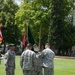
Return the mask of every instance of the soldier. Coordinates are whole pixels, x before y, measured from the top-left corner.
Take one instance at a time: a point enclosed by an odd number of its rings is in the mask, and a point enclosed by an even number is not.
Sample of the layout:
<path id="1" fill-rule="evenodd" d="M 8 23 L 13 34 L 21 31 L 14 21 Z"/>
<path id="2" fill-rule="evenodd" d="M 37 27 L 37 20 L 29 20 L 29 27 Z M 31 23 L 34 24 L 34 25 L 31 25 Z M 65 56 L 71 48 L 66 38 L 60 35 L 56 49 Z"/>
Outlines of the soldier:
<path id="1" fill-rule="evenodd" d="M 15 55 L 14 48 L 15 48 L 14 44 L 10 44 L 9 46 L 9 50 L 5 53 L 5 67 L 6 75 L 14 75 L 15 67 Z"/>
<path id="2" fill-rule="evenodd" d="M 44 75 L 54 75 L 54 62 L 53 62 L 55 54 L 50 48 L 50 45 L 47 43 L 45 46 L 46 49 L 43 50 L 39 57 L 42 59 L 42 64 L 41 65 L 44 69 Z"/>
<path id="3" fill-rule="evenodd" d="M 42 69 L 41 69 L 39 56 L 39 49 L 37 45 L 35 44 L 33 45 L 34 51 L 36 54 L 36 67 L 37 67 L 36 71 L 36 75 L 42 75 L 41 72 Z"/>
<path id="4" fill-rule="evenodd" d="M 36 67 L 36 57 L 35 53 L 30 49 L 32 49 L 32 45 L 30 43 L 28 44 L 27 45 L 27 49 L 22 53 L 20 61 L 20 65 L 23 71 L 23 75 L 35 75 Z"/>
<path id="5" fill-rule="evenodd" d="M 33 46 L 35 54 L 36 53 L 40 52 L 39 51 L 39 49 L 37 45 L 35 43 Z"/>

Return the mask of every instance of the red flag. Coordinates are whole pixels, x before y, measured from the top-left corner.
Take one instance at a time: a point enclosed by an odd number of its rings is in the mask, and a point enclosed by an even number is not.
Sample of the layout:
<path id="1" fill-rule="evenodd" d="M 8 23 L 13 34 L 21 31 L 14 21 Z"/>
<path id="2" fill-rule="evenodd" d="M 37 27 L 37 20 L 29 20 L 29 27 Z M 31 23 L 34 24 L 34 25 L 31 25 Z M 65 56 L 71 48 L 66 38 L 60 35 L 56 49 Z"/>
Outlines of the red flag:
<path id="1" fill-rule="evenodd" d="M 1 27 L 0 30 L 0 45 L 2 42 L 2 38 L 3 40 L 2 34 Z"/>
<path id="2" fill-rule="evenodd" d="M 22 45 L 25 46 L 26 46 L 26 32 L 24 32 L 24 35 L 22 41 Z"/>

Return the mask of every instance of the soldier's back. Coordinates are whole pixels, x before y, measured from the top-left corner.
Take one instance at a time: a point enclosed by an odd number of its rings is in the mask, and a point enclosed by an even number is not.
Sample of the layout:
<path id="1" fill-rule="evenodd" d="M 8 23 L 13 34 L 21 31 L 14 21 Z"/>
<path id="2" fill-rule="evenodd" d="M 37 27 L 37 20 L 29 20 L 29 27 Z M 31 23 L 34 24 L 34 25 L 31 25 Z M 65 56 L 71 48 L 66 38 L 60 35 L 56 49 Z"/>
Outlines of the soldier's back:
<path id="1" fill-rule="evenodd" d="M 24 61 L 23 62 L 23 70 L 33 70 L 34 68 L 33 64 L 35 63 L 33 62 L 35 53 L 32 51 L 27 49 L 27 50 L 23 52 Z"/>
<path id="2" fill-rule="evenodd" d="M 50 49 L 48 48 L 46 49 L 42 52 L 44 56 L 42 60 L 42 66 L 50 68 L 53 68 L 53 64 L 54 66 L 53 61 L 55 55 L 53 51 Z"/>

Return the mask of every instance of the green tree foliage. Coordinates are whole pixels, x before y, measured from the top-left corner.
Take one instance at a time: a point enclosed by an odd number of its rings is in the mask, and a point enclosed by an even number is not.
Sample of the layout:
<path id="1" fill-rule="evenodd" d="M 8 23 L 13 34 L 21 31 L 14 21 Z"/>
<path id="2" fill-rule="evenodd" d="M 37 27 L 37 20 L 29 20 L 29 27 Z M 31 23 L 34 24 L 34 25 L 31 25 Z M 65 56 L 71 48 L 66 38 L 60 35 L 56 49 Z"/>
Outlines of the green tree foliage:
<path id="1" fill-rule="evenodd" d="M 70 21 L 68 18 L 68 14 L 69 16 L 72 6 L 71 8 L 72 2 L 69 1 L 71 0 L 60 0 L 62 1 L 58 0 L 54 1 L 56 0 L 52 0 L 52 4 L 51 19 L 52 23 L 51 26 L 51 31 L 50 29 L 51 33 L 51 37 L 50 41 L 51 39 L 51 44 L 55 46 L 59 51 L 59 55 L 60 54 L 60 50 L 66 51 L 65 50 L 67 49 L 68 51 L 68 48 L 71 48 L 73 44 L 74 39 L 73 38 L 73 34 L 72 36 L 73 31 L 72 22 L 68 22 Z"/>
<path id="2" fill-rule="evenodd" d="M 18 27 L 21 31 L 22 35 L 23 35 L 23 33 L 25 30 L 27 22 L 28 22 L 28 23 L 30 27 L 35 40 L 38 44 L 39 41 L 40 31 L 39 31 L 41 27 L 41 43 L 43 44 L 47 42 L 51 43 L 51 45 L 58 49 L 60 53 L 61 48 L 64 52 L 67 48 L 67 51 L 69 47 L 70 48 L 75 44 L 74 39 L 75 39 L 74 34 L 75 36 L 74 30 L 72 24 L 72 17 L 70 20 L 68 16 L 74 14 L 72 13 L 73 1 L 71 0 L 60 0 L 62 1 L 58 0 L 21 0 L 24 1 L 21 5 L 21 6 L 17 13 L 16 14 L 15 18 L 16 20 L 16 25 L 17 23 Z"/>
<path id="3" fill-rule="evenodd" d="M 26 23 L 28 19 L 29 21 L 29 25 L 31 28 L 34 38 L 37 43 L 39 42 L 40 30 L 40 25 L 41 27 L 41 35 L 42 33 L 41 37 L 42 43 L 43 45 L 46 41 L 47 43 L 48 36 L 49 26 L 50 20 L 50 16 L 49 18 L 50 14 L 50 8 L 49 10 L 50 6 L 50 0 L 44 1 L 42 0 L 38 1 L 40 0 L 36 0 L 30 1 L 32 0 L 28 1 L 30 0 L 25 0 L 23 4 L 21 6 L 19 10 L 16 14 L 16 18 L 15 16 L 16 20 L 16 24 L 17 22 L 19 26 L 18 26 L 20 29 L 22 33 L 23 33 L 26 27 Z"/>
<path id="4" fill-rule="evenodd" d="M 2 21 L 3 26 L 2 24 L 3 39 L 4 44 L 6 42 L 7 43 L 11 43 L 18 44 L 19 43 L 20 33 L 20 32 L 16 24 L 15 23 L 15 14 L 19 8 L 18 5 L 14 3 L 14 0 L 0 0 L 0 8 L 1 6 L 0 18 Z"/>

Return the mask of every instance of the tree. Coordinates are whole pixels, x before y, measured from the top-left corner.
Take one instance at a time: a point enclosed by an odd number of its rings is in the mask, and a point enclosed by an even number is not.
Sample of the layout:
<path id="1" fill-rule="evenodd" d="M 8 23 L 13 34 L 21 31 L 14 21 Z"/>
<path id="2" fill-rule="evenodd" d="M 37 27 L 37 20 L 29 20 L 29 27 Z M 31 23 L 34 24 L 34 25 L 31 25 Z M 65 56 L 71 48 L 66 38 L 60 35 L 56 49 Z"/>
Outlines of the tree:
<path id="1" fill-rule="evenodd" d="M 50 33 L 51 31 L 51 36 L 50 41 L 51 39 L 51 44 L 55 46 L 55 48 L 59 49 L 58 50 L 58 54 L 60 54 L 60 50 L 62 50 L 63 54 L 65 51 L 67 47 L 67 51 L 68 49 L 68 48 L 72 46 L 73 42 L 71 45 L 71 43 L 73 40 L 72 35 L 73 37 L 72 32 L 72 21 L 70 25 L 68 22 L 69 22 L 67 19 L 69 13 L 70 15 L 71 7 L 72 9 L 71 4 L 72 6 L 71 2 L 68 1 L 70 0 L 60 0 L 62 1 L 58 0 L 54 1 L 56 0 L 52 0 L 52 6 L 51 17 L 52 21 L 51 19 L 52 25 L 51 23 L 51 28 Z"/>
<path id="2" fill-rule="evenodd" d="M 41 32 L 42 36 L 41 34 L 41 40 L 42 44 L 46 43 L 48 38 L 48 34 L 50 19 L 49 14 L 50 16 L 50 12 L 49 7 L 50 9 L 49 5 L 50 7 L 49 2 L 50 4 L 49 0 L 45 1 L 40 0 L 42 1 L 36 0 L 31 1 L 25 0 L 23 4 L 21 6 L 19 10 L 16 14 L 16 23 L 20 26 L 17 26 L 21 29 L 20 30 L 22 29 L 21 33 L 22 32 L 23 33 L 25 29 L 26 25 L 26 21 L 29 20 L 29 26 L 30 26 L 34 37 L 37 44 L 39 42 L 40 30 L 41 27 Z"/>
<path id="3" fill-rule="evenodd" d="M 1 19 L 3 24 L 2 28 L 3 36 L 3 42 L 4 44 L 8 43 L 12 43 L 17 44 L 19 43 L 19 39 L 20 35 L 19 30 L 16 24 L 15 23 L 15 14 L 19 8 L 17 4 L 14 3 L 14 0 L 3 0 L 5 1 L 1 0 L 4 2 L 0 2 L 1 8 L 2 8 L 0 14 L 0 19 Z"/>
<path id="4" fill-rule="evenodd" d="M 74 42 L 74 33 L 72 23 L 72 21 L 69 21 L 68 15 L 72 14 L 72 1 L 70 0 L 60 0 L 62 1 L 58 0 L 39 0 L 41 1 L 37 0 L 23 0 L 24 2 L 22 3 L 20 8 L 16 14 L 15 18 L 16 20 L 16 24 L 18 24 L 18 28 L 22 31 L 21 32 L 23 36 L 23 33 L 25 30 L 27 22 L 28 21 L 30 27 L 36 42 L 37 44 L 39 41 L 40 32 L 41 32 L 41 36 L 40 38 L 41 42 L 43 45 L 47 42 L 48 42 L 57 49 L 58 49 L 58 54 L 60 54 L 60 50 L 62 50 L 63 54 L 69 49 L 67 48 L 71 48 L 74 43 L 73 40 Z"/>

